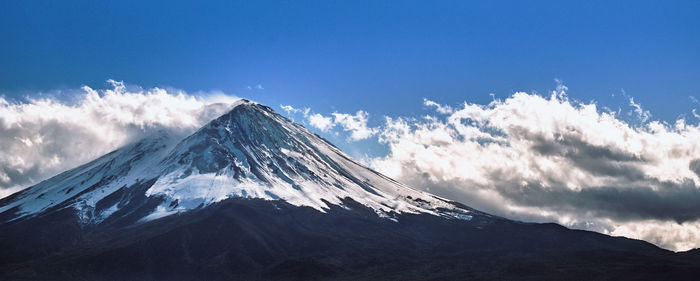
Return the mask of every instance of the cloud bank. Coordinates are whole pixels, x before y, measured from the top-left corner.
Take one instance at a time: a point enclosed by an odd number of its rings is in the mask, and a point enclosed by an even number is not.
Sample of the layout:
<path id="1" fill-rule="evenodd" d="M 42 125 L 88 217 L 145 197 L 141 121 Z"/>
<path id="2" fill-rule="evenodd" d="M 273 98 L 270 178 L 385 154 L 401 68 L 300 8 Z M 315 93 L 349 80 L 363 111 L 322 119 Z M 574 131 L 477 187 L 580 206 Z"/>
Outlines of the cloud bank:
<path id="1" fill-rule="evenodd" d="M 372 167 L 390 176 L 416 187 L 469 204 L 478 209 L 512 218 L 530 221 L 555 221 L 566 226 L 643 239 L 672 250 L 685 250 L 700 246 L 700 143 L 700 128 L 681 119 L 672 124 L 649 120 L 651 114 L 630 98 L 630 105 L 637 122 L 622 121 L 614 112 L 602 110 L 594 103 L 582 103 L 569 100 L 563 87 L 548 97 L 519 92 L 504 100 L 495 100 L 487 105 L 466 103 L 458 110 L 427 100 L 423 103 L 446 117 L 427 116 L 421 119 L 387 118 L 377 140 L 389 146 L 388 156 L 372 159 Z"/>
<path id="2" fill-rule="evenodd" d="M 317 114 L 309 115 L 310 109 L 288 111 L 289 114 L 302 113 L 308 124 L 324 132 L 336 133 L 340 130 L 353 132 L 347 140 L 374 139 L 388 148 L 387 155 L 363 160 L 376 170 L 412 186 L 461 202 L 490 213 L 524 221 L 555 222 L 570 227 L 645 240 L 668 249 L 679 251 L 700 247 L 700 138 L 699 113 L 692 109 L 691 122 L 681 118 L 672 123 L 652 121 L 652 114 L 623 91 L 629 110 L 615 112 L 592 102 L 584 103 L 570 99 L 566 94 L 567 88 L 559 82 L 557 89 L 548 96 L 518 92 L 504 100 L 496 99 L 486 105 L 466 103 L 460 106 L 443 105 L 428 99 L 423 99 L 423 105 L 435 113 L 421 117 L 386 117 L 383 125 L 375 127 L 367 126 L 369 114 L 361 110 L 354 115 L 336 112 L 328 116 Z M 691 103 L 700 104 L 695 97 L 689 96 Z M 354 122 L 347 122 L 350 115 Z"/>
<path id="3" fill-rule="evenodd" d="M 25 187 L 100 156 L 127 143 L 143 136 L 148 130 L 161 129 L 184 133 L 194 130 L 215 117 L 224 113 L 237 98 L 218 94 L 209 94 L 207 98 L 197 97 L 178 90 L 168 90 L 157 88 L 148 89 L 126 86 L 121 82 L 110 80 L 111 89 L 95 89 L 85 86 L 81 88 L 73 101 L 67 102 L 51 98 L 34 99 L 30 97 L 24 102 L 11 102 L 0 96 L 0 148 L 0 197 L 6 196 Z"/>

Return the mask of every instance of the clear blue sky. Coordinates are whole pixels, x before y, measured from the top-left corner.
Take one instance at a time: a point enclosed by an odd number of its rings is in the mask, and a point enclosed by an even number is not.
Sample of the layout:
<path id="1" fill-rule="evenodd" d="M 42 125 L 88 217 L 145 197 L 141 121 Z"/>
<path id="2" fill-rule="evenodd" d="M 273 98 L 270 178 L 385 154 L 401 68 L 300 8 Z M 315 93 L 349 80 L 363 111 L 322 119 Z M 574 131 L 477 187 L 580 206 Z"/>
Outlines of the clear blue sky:
<path id="1" fill-rule="evenodd" d="M 570 1 L 326 1 L 210 1 L 206 3 L 187 1 L 1 1 L 0 6 L 0 93 L 12 99 L 27 93 L 86 85 L 103 88 L 109 78 L 147 87 L 170 86 L 190 91 L 215 90 L 250 98 L 276 107 L 280 104 L 308 106 L 319 112 L 366 110 L 374 115 L 411 115 L 422 110 L 422 98 L 427 97 L 443 103 L 488 102 L 490 93 L 503 97 L 518 90 L 545 92 L 555 87 L 554 78 L 562 79 L 570 89 L 570 96 L 585 101 L 594 100 L 613 107 L 626 103 L 617 94 L 623 89 L 657 118 L 671 120 L 682 114 L 688 114 L 692 106 L 688 96 L 700 96 L 700 1 Z M 248 90 L 246 86 L 262 84 L 265 90 Z"/>

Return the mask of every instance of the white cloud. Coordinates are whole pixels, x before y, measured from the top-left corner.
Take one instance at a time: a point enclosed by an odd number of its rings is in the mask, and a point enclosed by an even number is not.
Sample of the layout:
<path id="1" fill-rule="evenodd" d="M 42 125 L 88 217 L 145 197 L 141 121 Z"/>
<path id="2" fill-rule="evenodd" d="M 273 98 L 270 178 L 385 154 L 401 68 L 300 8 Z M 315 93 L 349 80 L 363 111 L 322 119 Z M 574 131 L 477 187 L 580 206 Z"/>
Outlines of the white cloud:
<path id="1" fill-rule="evenodd" d="M 326 132 L 327 131 L 334 126 L 334 125 L 333 121 L 331 117 L 326 117 L 320 114 L 313 114 L 308 116 L 308 120 L 310 125 L 319 129 L 322 131 Z"/>
<path id="2" fill-rule="evenodd" d="M 461 109 L 456 109 L 444 118 L 429 116 L 423 119 L 389 118 L 379 134 L 379 141 L 389 146 L 389 155 L 371 160 L 372 167 L 403 182 L 473 206 L 478 209 L 512 218 L 530 221 L 555 221 L 567 226 L 641 238 L 667 248 L 681 250 L 700 246 L 700 235 L 695 235 L 700 217 L 700 147 L 700 127 L 687 124 L 681 119 L 672 124 L 649 120 L 651 114 L 630 98 L 634 112 L 643 122 L 637 127 L 619 119 L 615 112 L 600 110 L 596 104 L 570 101 L 563 86 L 548 97 L 519 92 L 504 100 L 495 100 L 487 105 L 465 103 Z M 661 226 L 673 226 L 675 236 L 646 225 L 657 221 L 665 222 Z M 423 101 L 443 114 L 438 103 Z"/>
<path id="3" fill-rule="evenodd" d="M 302 113 L 304 117 L 308 116 L 309 112 L 310 112 L 310 108 L 298 109 L 300 108 L 294 108 L 293 106 L 289 105 L 280 105 L 280 108 L 284 110 L 289 115 L 293 114 Z"/>
<path id="4" fill-rule="evenodd" d="M 378 129 L 369 127 L 367 125 L 369 114 L 361 110 L 354 115 L 343 113 L 331 113 L 334 117 L 334 123 L 341 125 L 344 131 L 349 131 L 351 134 L 350 138 L 355 141 L 366 139 L 374 135 L 378 132 Z"/>
<path id="5" fill-rule="evenodd" d="M 700 220 L 680 223 L 672 221 L 648 220 L 649 221 L 630 222 L 617 226 L 613 231 L 607 234 L 617 236 L 621 236 L 643 240 L 672 249 L 686 250 L 698 247 L 698 242 L 700 235 Z"/>
<path id="6" fill-rule="evenodd" d="M 110 80 L 111 89 L 95 89 L 85 86 L 81 88 L 74 101 L 65 102 L 50 98 L 27 98 L 27 102 L 12 102 L 0 97 L 0 148 L 0 198 L 39 181 L 102 155 L 127 143 L 143 135 L 145 131 L 156 129 L 167 129 L 185 133 L 193 130 L 226 111 L 237 98 L 218 94 L 205 97 L 195 97 L 182 91 L 157 88 L 143 89 L 136 87 L 127 87 L 121 82 Z"/>
<path id="7" fill-rule="evenodd" d="M 693 96 L 689 96 L 690 101 L 696 104 L 700 104 L 700 101 L 698 99 Z M 700 120 L 700 114 L 697 113 L 696 109 L 692 109 L 691 111 L 693 115 L 696 119 Z"/>
<path id="8" fill-rule="evenodd" d="M 290 105 L 280 105 L 281 109 L 282 109 L 288 113 L 286 114 L 290 114 L 299 112 L 299 110 L 295 108 Z"/>
<path id="9" fill-rule="evenodd" d="M 648 121 L 651 116 L 650 112 L 642 109 L 641 105 L 637 103 L 635 103 L 633 98 L 631 96 L 629 99 L 629 105 L 634 108 L 634 112 L 641 121 L 644 122 Z"/>
<path id="10" fill-rule="evenodd" d="M 316 113 L 311 115 L 309 107 L 302 109 L 296 108 L 290 105 L 279 105 L 288 115 L 303 114 L 310 125 L 324 132 L 327 132 L 338 125 L 342 128 L 343 131 L 350 133 L 349 140 L 356 141 L 367 139 L 375 135 L 379 132 L 379 128 L 373 127 L 369 127 L 367 123 L 368 122 L 369 114 L 361 110 L 356 112 L 354 115 L 345 113 L 334 112 L 330 116 L 326 116 Z M 333 133 L 337 135 L 337 132 Z"/>
<path id="11" fill-rule="evenodd" d="M 442 114 L 449 114 L 453 112 L 453 110 L 450 106 L 444 105 L 439 104 L 431 100 L 424 98 L 424 105 L 430 107 L 435 107 L 437 112 L 438 112 Z"/>

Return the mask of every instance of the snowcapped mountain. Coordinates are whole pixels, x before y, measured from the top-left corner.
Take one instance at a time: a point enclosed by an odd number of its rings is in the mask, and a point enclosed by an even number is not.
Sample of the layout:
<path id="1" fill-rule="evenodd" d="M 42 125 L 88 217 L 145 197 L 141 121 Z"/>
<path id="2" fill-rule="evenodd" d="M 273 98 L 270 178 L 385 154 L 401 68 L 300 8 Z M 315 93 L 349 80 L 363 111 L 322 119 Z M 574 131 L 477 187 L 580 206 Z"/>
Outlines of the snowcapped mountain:
<path id="1" fill-rule="evenodd" d="M 398 213 L 422 213 L 458 219 L 471 219 L 471 211 L 446 200 L 408 187 L 361 165 L 324 139 L 274 112 L 268 107 L 245 100 L 239 100 L 231 111 L 212 121 L 191 135 L 181 140 L 162 132 L 112 152 L 89 163 L 42 182 L 0 202 L 0 213 L 5 212 L 4 217 L 12 220 L 64 208 L 75 209 L 83 223 L 99 223 L 113 216 L 142 215 L 137 221 L 143 222 L 203 207 L 230 198 L 257 198 L 269 200 L 282 200 L 296 206 L 307 206 L 323 212 L 333 205 L 346 207 L 343 201 L 352 200 L 373 210 L 377 215 L 395 221 Z"/>
<path id="2" fill-rule="evenodd" d="M 700 271 L 700 264 L 692 253 L 676 254 L 641 241 L 570 229 L 553 224 L 536 224 L 517 222 L 479 212 L 461 204 L 410 188 L 361 165 L 327 141 L 260 104 L 241 100 L 228 112 L 186 137 L 159 132 L 0 200 L 0 280 L 398 280 L 505 280 L 620 279 L 694 279 Z"/>

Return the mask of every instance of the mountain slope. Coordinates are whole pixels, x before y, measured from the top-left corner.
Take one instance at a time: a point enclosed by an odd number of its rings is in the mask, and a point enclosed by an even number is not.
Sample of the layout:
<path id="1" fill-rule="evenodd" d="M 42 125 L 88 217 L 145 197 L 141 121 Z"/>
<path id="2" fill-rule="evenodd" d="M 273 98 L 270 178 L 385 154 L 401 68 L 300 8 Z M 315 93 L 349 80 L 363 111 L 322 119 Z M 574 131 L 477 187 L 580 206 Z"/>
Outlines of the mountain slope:
<path id="1" fill-rule="evenodd" d="M 460 204 L 415 190 L 362 166 L 327 141 L 259 104 L 242 100 L 230 111 L 185 138 L 160 132 L 17 193 L 0 201 L 0 279 L 23 280 L 140 280 L 321 279 L 344 280 L 373 279 L 419 280 L 448 279 L 590 279 L 593 275 L 605 279 L 684 279 L 700 272 L 700 262 L 656 247 L 646 242 L 569 229 L 557 225 L 520 223 L 489 215 Z"/>

